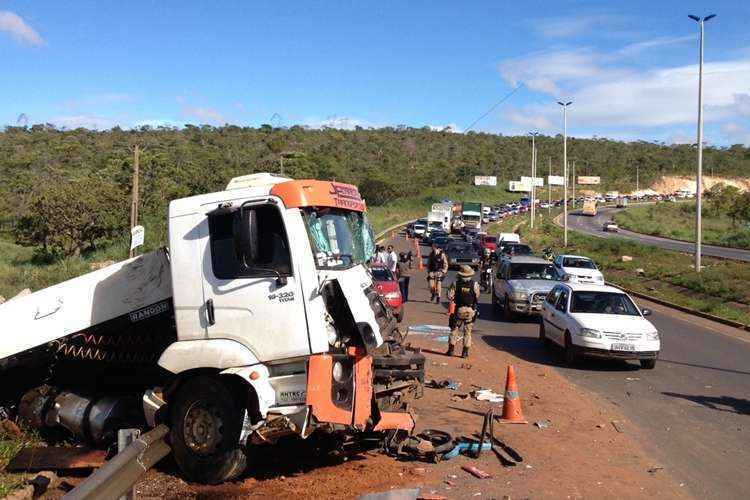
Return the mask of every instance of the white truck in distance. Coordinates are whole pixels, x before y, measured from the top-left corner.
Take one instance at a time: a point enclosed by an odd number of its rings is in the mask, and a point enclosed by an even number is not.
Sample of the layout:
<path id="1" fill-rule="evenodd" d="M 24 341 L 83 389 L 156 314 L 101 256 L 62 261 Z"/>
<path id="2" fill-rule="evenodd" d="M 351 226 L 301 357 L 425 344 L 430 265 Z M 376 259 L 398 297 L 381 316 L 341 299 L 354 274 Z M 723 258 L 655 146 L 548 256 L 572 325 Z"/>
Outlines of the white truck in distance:
<path id="1" fill-rule="evenodd" d="M 0 341 L 0 366 L 5 383 L 20 385 L 19 416 L 41 430 L 63 430 L 91 443 L 106 445 L 120 427 L 165 423 L 170 426 L 169 440 L 178 466 L 190 480 L 211 483 L 233 479 L 245 469 L 246 454 L 291 433 L 306 439 L 315 430 L 329 433 L 413 428 L 413 418 L 403 411 L 405 398 L 421 396 L 425 357 L 402 347 L 393 316 L 377 295 L 366 265 L 375 245 L 362 200 L 356 186 L 318 180 L 291 180 L 266 173 L 232 179 L 225 191 L 175 200 L 169 204 L 169 251 L 160 250 L 116 264 L 0 305 L 0 320 L 5 326 Z"/>
<path id="2" fill-rule="evenodd" d="M 428 217 L 428 221 L 439 220 L 443 226 L 443 230 L 449 233 L 451 232 L 452 224 L 453 208 L 452 204 L 446 203 L 434 203 L 431 208 L 431 214 L 435 214 L 434 219 Z"/>

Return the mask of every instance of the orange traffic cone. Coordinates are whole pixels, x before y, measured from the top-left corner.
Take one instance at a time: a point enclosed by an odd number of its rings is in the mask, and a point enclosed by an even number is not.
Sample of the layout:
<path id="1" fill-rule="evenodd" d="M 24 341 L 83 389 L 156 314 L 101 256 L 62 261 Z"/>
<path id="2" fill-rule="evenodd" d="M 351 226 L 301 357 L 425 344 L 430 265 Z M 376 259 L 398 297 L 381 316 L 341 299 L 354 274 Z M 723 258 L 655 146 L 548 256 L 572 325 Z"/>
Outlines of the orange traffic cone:
<path id="1" fill-rule="evenodd" d="M 508 366 L 502 418 L 498 421 L 501 423 L 527 424 L 522 412 L 519 396 L 514 367 L 511 365 Z"/>
<path id="2" fill-rule="evenodd" d="M 419 270 L 424 270 L 424 266 L 421 252 L 421 248 L 417 245 L 417 255 L 419 263 Z"/>
<path id="3" fill-rule="evenodd" d="M 454 314 L 456 309 L 456 305 L 454 301 L 452 301 L 449 306 L 447 313 L 448 317 L 449 316 Z"/>

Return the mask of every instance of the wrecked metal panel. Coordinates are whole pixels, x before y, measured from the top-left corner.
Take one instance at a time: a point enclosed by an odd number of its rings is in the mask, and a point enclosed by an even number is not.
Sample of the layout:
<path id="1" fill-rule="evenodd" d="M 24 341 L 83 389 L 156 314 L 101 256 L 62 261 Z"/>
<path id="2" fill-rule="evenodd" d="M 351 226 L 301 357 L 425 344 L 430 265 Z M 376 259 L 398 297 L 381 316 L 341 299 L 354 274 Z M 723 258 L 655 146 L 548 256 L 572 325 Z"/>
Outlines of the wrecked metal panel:
<path id="1" fill-rule="evenodd" d="M 4 326 L 0 338 L 0 359 L 13 355 L 62 337 L 82 331 L 94 325 L 134 312 L 133 320 L 146 319 L 164 307 L 163 301 L 171 299 L 171 283 L 168 260 L 164 250 L 157 250 L 95 271 L 7 302 L 0 306 L 0 324 Z"/>

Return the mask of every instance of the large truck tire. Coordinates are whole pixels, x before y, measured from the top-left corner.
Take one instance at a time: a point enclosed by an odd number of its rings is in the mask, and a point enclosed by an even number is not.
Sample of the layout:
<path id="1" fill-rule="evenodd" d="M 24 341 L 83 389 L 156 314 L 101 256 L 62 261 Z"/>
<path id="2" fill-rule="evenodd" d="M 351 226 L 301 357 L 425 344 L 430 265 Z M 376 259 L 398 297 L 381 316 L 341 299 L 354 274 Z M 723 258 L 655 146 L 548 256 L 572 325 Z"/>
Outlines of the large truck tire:
<path id="1" fill-rule="evenodd" d="M 171 442 L 176 463 L 188 479 L 201 483 L 216 484 L 236 478 L 245 470 L 247 462 L 246 456 L 239 442 L 244 416 L 243 400 L 233 393 L 228 386 L 215 377 L 207 376 L 198 376 L 187 381 L 177 391 L 174 405 L 170 412 L 171 428 L 170 432 Z"/>

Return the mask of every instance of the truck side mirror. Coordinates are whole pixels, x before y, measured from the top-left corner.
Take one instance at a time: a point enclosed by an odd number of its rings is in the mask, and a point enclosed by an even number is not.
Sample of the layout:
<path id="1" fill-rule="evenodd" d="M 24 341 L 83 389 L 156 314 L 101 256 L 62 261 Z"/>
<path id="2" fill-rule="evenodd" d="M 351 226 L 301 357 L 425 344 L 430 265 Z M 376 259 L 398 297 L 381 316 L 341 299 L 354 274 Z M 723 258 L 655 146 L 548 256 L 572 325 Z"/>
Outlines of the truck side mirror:
<path id="1" fill-rule="evenodd" d="M 257 217 L 256 211 L 250 208 L 241 207 L 234 215 L 233 230 L 235 251 L 238 258 L 246 263 L 257 260 L 258 252 L 258 240 Z"/>

